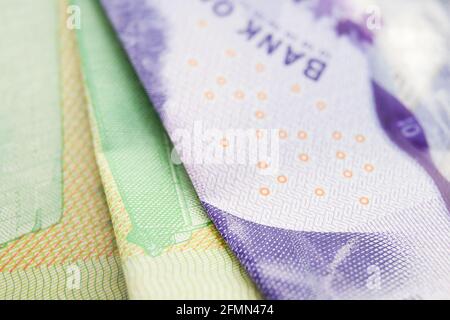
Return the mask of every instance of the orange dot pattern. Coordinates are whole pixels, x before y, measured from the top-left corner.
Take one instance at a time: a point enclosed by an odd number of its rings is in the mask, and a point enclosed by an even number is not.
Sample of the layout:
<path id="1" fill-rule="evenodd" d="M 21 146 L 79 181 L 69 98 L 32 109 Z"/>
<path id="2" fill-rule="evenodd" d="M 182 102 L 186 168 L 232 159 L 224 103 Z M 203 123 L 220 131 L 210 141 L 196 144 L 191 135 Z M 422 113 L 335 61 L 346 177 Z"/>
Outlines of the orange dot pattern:
<path id="1" fill-rule="evenodd" d="M 301 92 L 301 88 L 299 84 L 295 84 L 291 86 L 291 91 L 292 93 L 296 93 L 297 94 Z"/>
<path id="2" fill-rule="evenodd" d="M 214 93 L 211 91 L 206 91 L 204 94 L 205 98 L 208 100 L 213 100 L 215 97 Z"/>
<path id="3" fill-rule="evenodd" d="M 217 77 L 216 81 L 218 85 L 222 86 L 226 84 L 226 82 L 227 82 L 225 77 L 221 76 Z"/>
<path id="4" fill-rule="evenodd" d="M 298 160 L 305 162 L 309 161 L 309 156 L 307 154 L 303 153 L 304 154 L 300 154 L 298 158 L 300 159 Z"/>
<path id="5" fill-rule="evenodd" d="M 308 138 L 308 134 L 304 131 L 299 131 L 297 135 L 297 137 L 301 140 L 306 140 Z"/>
<path id="6" fill-rule="evenodd" d="M 265 92 L 261 91 L 257 93 L 257 96 L 258 100 L 263 101 L 267 100 L 267 94 Z"/>
<path id="7" fill-rule="evenodd" d="M 277 177 L 277 181 L 282 184 L 286 183 L 288 179 L 287 178 L 286 176 L 282 175 L 281 175 Z"/>
<path id="8" fill-rule="evenodd" d="M 345 159 L 346 158 L 346 154 L 345 153 L 341 151 L 337 151 L 336 153 L 336 157 L 341 160 Z"/>
<path id="9" fill-rule="evenodd" d="M 319 197 L 321 197 L 325 196 L 325 191 L 321 188 L 316 188 L 315 191 L 315 195 Z"/>
<path id="10" fill-rule="evenodd" d="M 353 172 L 350 170 L 345 170 L 343 173 L 344 177 L 349 178 L 351 178 L 353 176 Z"/>
<path id="11" fill-rule="evenodd" d="M 363 205 L 368 205 L 369 203 L 369 199 L 366 197 L 361 197 L 359 200 L 359 202 Z"/>
<path id="12" fill-rule="evenodd" d="M 267 169 L 269 166 L 267 162 L 263 161 L 259 161 L 257 164 L 257 167 L 260 169 Z"/>
<path id="13" fill-rule="evenodd" d="M 263 196 L 268 196 L 270 194 L 270 190 L 266 187 L 262 187 L 261 189 L 260 187 L 260 194 Z"/>
<path id="14" fill-rule="evenodd" d="M 264 112 L 259 110 L 260 111 L 256 111 L 255 114 L 255 115 L 257 119 L 261 119 L 265 118 L 265 114 Z"/>
<path id="15" fill-rule="evenodd" d="M 288 138 L 288 134 L 286 130 L 281 129 L 278 131 L 278 135 L 280 139 L 284 139 L 283 140 Z"/>
<path id="16" fill-rule="evenodd" d="M 221 139 L 220 144 L 222 147 L 227 148 L 229 146 L 229 142 L 226 138 L 222 138 L 224 139 Z"/>
<path id="17" fill-rule="evenodd" d="M 208 22 L 205 20 L 202 19 L 197 22 L 198 27 L 203 28 L 204 28 L 208 26 Z"/>
<path id="18" fill-rule="evenodd" d="M 326 103 L 323 101 L 320 101 L 316 102 L 316 108 L 321 111 L 325 109 L 326 107 Z"/>
<path id="19" fill-rule="evenodd" d="M 359 143 L 361 143 L 365 142 L 366 139 L 364 135 L 359 134 L 355 136 L 355 140 Z"/>
<path id="20" fill-rule="evenodd" d="M 236 55 L 236 51 L 232 49 L 227 49 L 225 52 L 226 56 L 231 57 L 229 58 L 234 58 Z"/>
<path id="21" fill-rule="evenodd" d="M 338 131 L 334 131 L 336 132 L 333 132 L 332 136 L 334 140 L 341 140 L 342 138 L 342 133 Z"/>
<path id="22" fill-rule="evenodd" d="M 245 94 L 242 90 L 238 90 L 236 91 L 235 91 L 234 95 L 235 99 L 239 100 L 243 100 L 245 98 Z"/>
<path id="23" fill-rule="evenodd" d="M 192 58 L 188 60 L 188 65 L 192 67 L 197 67 L 198 65 L 198 61 L 195 59 Z"/>
<path id="24" fill-rule="evenodd" d="M 237 100 L 244 100 L 246 96 L 243 90 L 236 90 L 232 96 Z M 256 98 L 261 101 L 264 101 L 268 99 L 268 94 L 264 91 L 258 91 L 256 94 Z M 322 100 L 318 100 L 315 104 L 316 108 L 321 111 L 327 108 L 327 103 Z M 301 92 L 301 86 L 297 83 L 293 83 L 290 88 L 290 92 L 297 94 Z M 297 138 L 300 140 L 304 140 L 308 139 L 308 132 L 301 130 L 297 132 Z M 338 141 L 343 139 L 343 134 L 339 131 L 334 131 L 331 136 L 333 140 Z M 258 74 L 264 72 L 266 68 L 264 64 L 258 62 L 255 66 L 255 70 Z M 308 162 L 310 159 L 309 155 L 305 153 L 298 154 L 298 159 L 302 162 Z M 216 79 L 216 83 L 220 86 L 224 86 L 227 82 L 226 78 L 222 76 L 218 76 Z M 354 136 L 356 142 L 361 143 L 366 142 L 366 137 L 360 133 Z M 288 134 L 286 130 L 280 129 L 277 136 L 281 139 L 288 139 Z M 263 196 L 267 196 L 271 193 L 269 188 L 265 187 L 261 187 L 258 192 Z M 374 166 L 369 163 L 363 165 L 363 170 L 369 173 L 374 171 Z M 264 119 L 266 116 L 265 112 L 261 110 L 257 110 L 254 116 L 258 119 Z M 263 170 L 268 168 L 270 166 L 264 161 L 259 161 L 257 164 L 257 168 Z M 352 178 L 354 174 L 352 170 L 347 169 L 342 172 L 343 177 L 348 178 Z M 341 151 L 336 151 L 336 158 L 340 160 L 346 159 L 347 156 L 345 152 Z M 204 93 L 205 98 L 208 100 L 212 100 L 215 98 L 215 94 L 210 90 Z M 231 49 L 227 49 L 225 52 L 226 56 L 232 58 L 237 55 L 235 50 Z M 314 192 L 316 196 L 321 197 L 325 196 L 325 191 L 321 188 L 316 188 Z M 359 197 L 359 203 L 363 205 L 369 205 L 369 197 Z M 287 176 L 281 175 L 276 178 L 278 183 L 283 184 L 287 182 Z M 192 67 L 198 66 L 198 61 L 192 58 L 188 60 L 188 65 Z M 256 133 L 257 140 L 263 137 L 263 131 L 257 128 Z M 225 138 L 220 141 L 220 144 L 224 147 L 229 147 L 229 142 Z M 197 25 L 205 27 L 207 26 L 206 21 L 199 21 Z"/>
<path id="25" fill-rule="evenodd" d="M 259 129 L 256 130 L 256 135 L 257 139 L 262 139 L 263 137 L 263 131 Z"/>
<path id="26" fill-rule="evenodd" d="M 256 72 L 261 73 L 265 71 L 265 66 L 261 63 L 257 63 L 259 64 L 256 64 L 255 68 Z"/>

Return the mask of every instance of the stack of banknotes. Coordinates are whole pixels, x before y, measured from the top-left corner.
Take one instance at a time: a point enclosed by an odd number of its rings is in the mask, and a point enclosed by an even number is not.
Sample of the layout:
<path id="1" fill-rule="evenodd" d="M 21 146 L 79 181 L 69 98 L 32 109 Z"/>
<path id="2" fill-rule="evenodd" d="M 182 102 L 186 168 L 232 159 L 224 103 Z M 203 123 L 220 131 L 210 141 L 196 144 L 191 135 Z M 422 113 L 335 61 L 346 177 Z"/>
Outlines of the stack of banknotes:
<path id="1" fill-rule="evenodd" d="M 0 0 L 2 28 L 0 47 L 0 299 L 450 299 L 450 3 L 444 0 L 51 0 Z"/>

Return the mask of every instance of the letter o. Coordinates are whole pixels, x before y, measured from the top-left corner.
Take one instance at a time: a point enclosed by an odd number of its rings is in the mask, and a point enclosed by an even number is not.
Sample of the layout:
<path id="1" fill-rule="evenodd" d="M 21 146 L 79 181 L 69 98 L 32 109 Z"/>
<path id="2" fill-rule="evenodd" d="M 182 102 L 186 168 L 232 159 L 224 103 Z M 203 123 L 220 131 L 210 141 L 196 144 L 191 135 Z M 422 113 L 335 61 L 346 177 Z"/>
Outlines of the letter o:
<path id="1" fill-rule="evenodd" d="M 226 0 L 222 0 L 216 2 L 213 7 L 213 10 L 216 15 L 220 17 L 225 17 L 229 15 L 234 11 L 234 7 L 232 3 Z"/>

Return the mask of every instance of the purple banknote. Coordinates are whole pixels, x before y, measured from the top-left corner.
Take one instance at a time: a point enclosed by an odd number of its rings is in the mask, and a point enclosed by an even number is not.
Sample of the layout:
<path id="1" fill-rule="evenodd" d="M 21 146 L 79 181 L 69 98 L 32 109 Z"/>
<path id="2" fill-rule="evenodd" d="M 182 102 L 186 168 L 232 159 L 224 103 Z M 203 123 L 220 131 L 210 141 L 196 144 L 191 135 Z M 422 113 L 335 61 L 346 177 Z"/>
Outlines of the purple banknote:
<path id="1" fill-rule="evenodd" d="M 390 56 L 403 54 L 389 51 L 389 38 L 396 30 L 389 14 L 399 12 L 380 0 L 380 6 L 356 8 L 351 1 L 161 0 L 103 0 L 103 5 L 176 148 L 172 157 L 181 159 L 207 212 L 226 241 L 267 299 L 450 298 L 450 229 L 448 167 L 449 151 L 445 138 L 428 141 L 427 137 L 448 132 L 448 121 L 437 125 L 435 115 L 442 111 L 438 102 L 430 102 L 428 96 L 440 88 L 440 95 L 448 98 L 447 55 L 437 56 L 434 71 L 429 73 L 412 103 L 406 96 L 397 79 L 410 79 L 405 67 Z M 429 16 L 444 14 L 437 2 L 431 1 L 429 7 L 417 9 L 426 26 Z M 446 37 L 445 29 L 433 44 Z"/>

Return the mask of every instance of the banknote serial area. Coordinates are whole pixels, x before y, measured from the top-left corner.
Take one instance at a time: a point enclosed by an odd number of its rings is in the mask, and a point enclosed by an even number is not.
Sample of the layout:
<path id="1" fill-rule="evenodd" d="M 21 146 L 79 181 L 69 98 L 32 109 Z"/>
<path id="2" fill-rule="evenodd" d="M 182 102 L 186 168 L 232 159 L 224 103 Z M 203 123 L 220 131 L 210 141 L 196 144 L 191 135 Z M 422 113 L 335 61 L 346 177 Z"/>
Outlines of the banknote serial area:
<path id="1" fill-rule="evenodd" d="M 450 1 L 442 0 L 59 0 L 0 0 L 2 29 L 0 45 L 0 300 L 261 300 L 244 305 L 210 309 L 180 304 L 176 314 L 243 314 L 275 312 L 267 300 L 357 300 L 450 299 Z"/>

